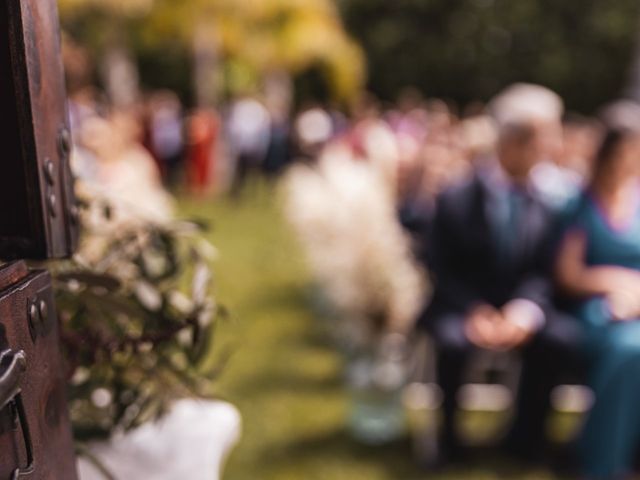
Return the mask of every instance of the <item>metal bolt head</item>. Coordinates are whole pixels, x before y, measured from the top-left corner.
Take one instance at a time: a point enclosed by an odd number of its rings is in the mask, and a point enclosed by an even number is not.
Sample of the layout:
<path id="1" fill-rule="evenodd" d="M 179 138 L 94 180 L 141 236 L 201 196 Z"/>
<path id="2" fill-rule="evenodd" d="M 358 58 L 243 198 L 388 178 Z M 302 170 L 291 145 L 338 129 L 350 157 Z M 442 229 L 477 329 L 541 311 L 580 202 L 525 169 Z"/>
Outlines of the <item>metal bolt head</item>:
<path id="1" fill-rule="evenodd" d="M 76 226 L 79 222 L 79 218 L 80 214 L 79 213 L 79 209 L 77 205 L 73 204 L 69 209 L 69 214 L 71 221 Z"/>
<path id="2" fill-rule="evenodd" d="M 39 310 L 35 302 L 31 302 L 29 306 L 29 312 L 28 310 L 29 315 L 29 319 L 35 323 L 37 323 L 34 321 L 39 319 Z"/>
<path id="3" fill-rule="evenodd" d="M 58 148 L 60 151 L 60 156 L 63 158 L 67 158 L 71 152 L 71 134 L 66 127 L 60 130 L 60 134 L 58 137 Z"/>
<path id="4" fill-rule="evenodd" d="M 51 216 L 55 217 L 56 215 L 57 203 L 57 199 L 56 195 L 53 192 L 48 195 L 47 200 L 49 211 L 51 215 Z"/>
<path id="5" fill-rule="evenodd" d="M 48 158 L 47 158 L 44 163 L 44 169 L 45 177 L 48 183 L 53 186 L 55 182 L 55 167 L 52 161 Z"/>
<path id="6" fill-rule="evenodd" d="M 40 311 L 35 301 L 29 303 L 28 308 L 28 315 L 29 329 L 32 340 L 35 341 L 36 336 L 37 328 L 41 321 L 40 315 Z"/>
<path id="7" fill-rule="evenodd" d="M 48 306 L 46 301 L 42 299 L 38 302 L 38 312 L 39 310 L 40 321 L 44 323 L 47 321 L 48 317 Z"/>
<path id="8" fill-rule="evenodd" d="M 71 150 L 71 135 L 68 129 L 65 127 L 60 131 L 59 138 L 59 148 L 61 157 L 66 158 L 70 154 Z"/>

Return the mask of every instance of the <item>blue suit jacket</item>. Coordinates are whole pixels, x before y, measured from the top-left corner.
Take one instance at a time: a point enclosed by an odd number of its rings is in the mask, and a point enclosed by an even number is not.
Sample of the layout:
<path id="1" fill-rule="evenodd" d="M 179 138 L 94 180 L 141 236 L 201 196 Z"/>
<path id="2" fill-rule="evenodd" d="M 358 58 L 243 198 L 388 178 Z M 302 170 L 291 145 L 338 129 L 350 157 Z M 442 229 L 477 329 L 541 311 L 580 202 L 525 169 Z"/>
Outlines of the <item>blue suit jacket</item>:
<path id="1" fill-rule="evenodd" d="M 422 317 L 420 324 L 427 327 L 443 315 L 459 313 L 461 318 L 474 304 L 487 303 L 499 308 L 514 298 L 523 298 L 533 301 L 544 310 L 548 309 L 552 293 L 549 272 L 555 225 L 555 215 L 551 208 L 533 193 L 526 195 L 526 201 L 514 223 L 512 243 L 507 262 L 498 240 L 497 228 L 503 192 L 493 183 L 485 170 L 478 169 L 470 179 L 446 191 L 439 197 L 429 235 L 427 260 L 434 284 L 434 293 L 430 303 Z"/>

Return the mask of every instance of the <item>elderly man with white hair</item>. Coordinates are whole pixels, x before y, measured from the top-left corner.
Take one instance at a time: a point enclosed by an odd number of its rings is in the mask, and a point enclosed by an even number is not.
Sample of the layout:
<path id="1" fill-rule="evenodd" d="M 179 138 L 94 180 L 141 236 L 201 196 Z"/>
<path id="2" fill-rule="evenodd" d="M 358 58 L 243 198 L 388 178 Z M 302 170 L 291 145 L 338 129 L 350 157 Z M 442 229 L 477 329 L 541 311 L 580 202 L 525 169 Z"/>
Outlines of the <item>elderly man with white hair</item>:
<path id="1" fill-rule="evenodd" d="M 551 286 L 547 274 L 555 214 L 531 184 L 530 173 L 537 164 L 556 155 L 561 147 L 562 101 L 555 93 L 539 85 L 517 84 L 508 88 L 490 103 L 489 111 L 498 128 L 498 142 L 495 157 L 476 162 L 473 176 L 443 193 L 438 200 L 432 230 L 427 246 L 430 268 L 434 278 L 434 295 L 419 324 L 430 333 L 437 347 L 439 383 L 444 393 L 444 420 L 441 433 L 441 461 L 457 460 L 461 452 L 456 432 L 457 393 L 470 359 L 477 350 L 502 351 L 522 351 L 523 367 L 516 419 L 507 443 L 511 451 L 525 459 L 538 460 L 544 449 L 544 423 L 557 365 L 568 362 L 561 355 L 570 352 L 578 334 L 573 321 L 556 312 L 551 306 Z"/>

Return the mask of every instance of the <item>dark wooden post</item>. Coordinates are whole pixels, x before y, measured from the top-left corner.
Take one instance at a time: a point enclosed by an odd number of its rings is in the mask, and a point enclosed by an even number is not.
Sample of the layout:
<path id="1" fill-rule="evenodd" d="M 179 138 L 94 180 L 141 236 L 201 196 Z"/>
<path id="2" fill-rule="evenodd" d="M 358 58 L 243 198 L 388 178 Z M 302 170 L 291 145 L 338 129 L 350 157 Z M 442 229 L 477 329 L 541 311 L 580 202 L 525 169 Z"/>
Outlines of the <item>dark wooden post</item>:
<path id="1" fill-rule="evenodd" d="M 71 141 L 68 123 L 60 44 L 60 33 L 55 0 L 0 0 L 0 166 L 0 258 L 4 260 L 62 258 L 72 254 L 77 243 L 78 216 L 69 164 Z M 0 479 L 76 480 L 73 444 L 66 402 L 66 380 L 60 352 L 59 335 L 50 277 L 46 271 L 30 271 L 22 260 L 17 260 L 0 266 Z"/>
<path id="2" fill-rule="evenodd" d="M 75 249 L 77 234 L 77 210 L 74 199 L 68 161 L 71 145 L 67 116 L 66 101 L 60 45 L 60 34 L 55 0 L 1 0 L 0 11 L 0 153 L 2 157 L 0 180 L 0 258 L 55 258 L 67 256 Z"/>

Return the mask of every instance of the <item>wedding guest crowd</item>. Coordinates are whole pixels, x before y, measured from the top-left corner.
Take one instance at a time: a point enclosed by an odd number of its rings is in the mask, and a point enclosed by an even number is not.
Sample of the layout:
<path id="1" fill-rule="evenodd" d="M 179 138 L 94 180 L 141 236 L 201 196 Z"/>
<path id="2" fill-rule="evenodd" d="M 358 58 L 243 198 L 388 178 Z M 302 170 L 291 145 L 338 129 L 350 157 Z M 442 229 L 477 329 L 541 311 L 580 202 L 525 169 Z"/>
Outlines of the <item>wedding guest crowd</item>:
<path id="1" fill-rule="evenodd" d="M 545 431 L 552 389 L 566 378 L 582 379 L 595 394 L 595 403 L 586 415 L 575 446 L 577 466 L 584 479 L 619 479 L 632 475 L 640 444 L 640 414 L 636 406 L 640 398 L 640 125 L 640 106 L 623 100 L 606 107 L 596 119 L 565 113 L 562 100 L 552 91 L 537 85 L 515 84 L 496 96 L 488 105 L 473 105 L 460 116 L 445 101 L 424 101 L 414 91 L 406 91 L 395 108 L 383 111 L 375 100 L 365 96 L 358 102 L 347 127 L 336 128 L 329 111 L 316 107 L 301 113 L 295 124 L 307 163 L 316 159 L 321 170 L 349 163 L 365 164 L 378 175 L 377 189 L 385 189 L 413 243 L 413 250 L 431 279 L 433 293 L 423 292 L 425 307 L 416 319 L 417 328 L 432 336 L 437 354 L 437 379 L 444 395 L 438 454 L 431 466 L 463 459 L 465 452 L 457 433 L 458 392 L 470 359 L 478 351 L 514 352 L 523 360 L 513 422 L 504 442 L 506 452 L 526 461 L 542 461 L 550 448 Z"/>
<path id="2" fill-rule="evenodd" d="M 219 111 L 199 110 L 187 115 L 175 94 L 160 91 L 128 110 L 110 110 L 93 88 L 76 89 L 69 106 L 75 135 L 74 170 L 84 183 L 119 193 L 123 212 L 135 212 L 160 219 L 170 214 L 173 204 L 161 185 L 176 185 L 183 174 L 193 191 L 205 192 L 227 174 L 230 193 L 239 199 L 252 173 L 274 176 L 293 163 L 286 180 L 290 197 L 288 214 L 310 252 L 314 272 L 335 304 L 366 324 L 366 316 L 376 320 L 366 335 L 389 330 L 409 337 L 423 331 L 432 339 L 437 360 L 436 379 L 443 393 L 442 418 L 436 454 L 430 458 L 429 468 L 462 460 L 466 452 L 458 435 L 459 391 L 472 358 L 480 352 L 510 352 L 520 358 L 522 366 L 511 427 L 503 442 L 506 452 L 527 463 L 545 460 L 551 448 L 544 427 L 551 410 L 550 392 L 569 376 L 585 382 L 596 396 L 575 444 L 577 467 L 586 479 L 619 479 L 633 473 L 640 442 L 640 289 L 640 106 L 630 101 L 615 101 L 593 119 L 566 113 L 561 98 L 539 85 L 515 84 L 484 105 L 474 104 L 461 111 L 441 100 L 425 100 L 412 89 L 403 93 L 395 106 L 386 109 L 370 95 L 362 95 L 348 115 L 315 103 L 306 106 L 291 118 L 274 115 L 258 97 L 239 97 Z"/>

